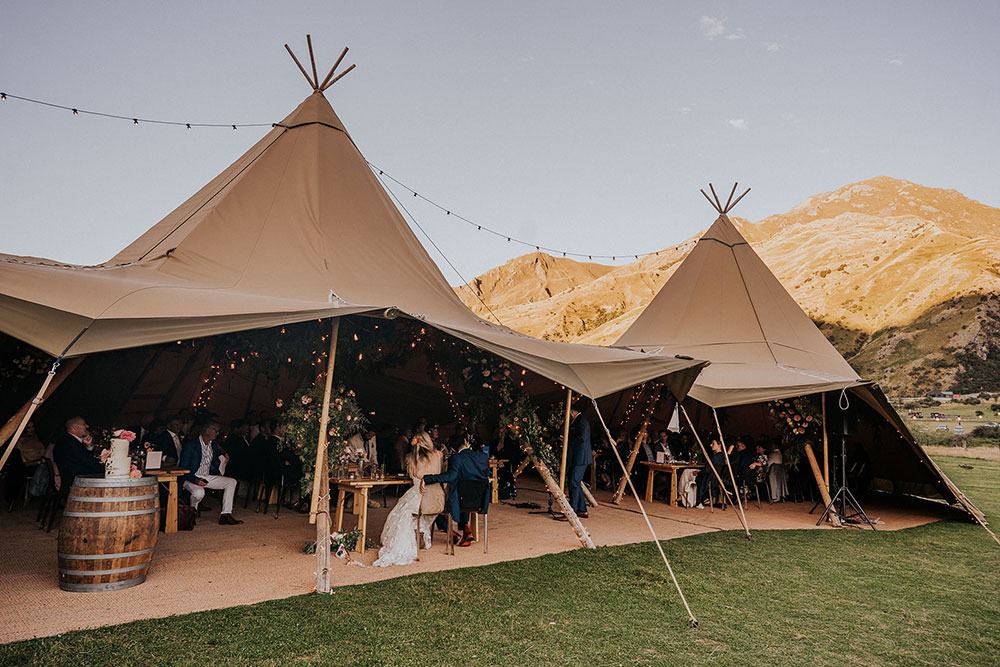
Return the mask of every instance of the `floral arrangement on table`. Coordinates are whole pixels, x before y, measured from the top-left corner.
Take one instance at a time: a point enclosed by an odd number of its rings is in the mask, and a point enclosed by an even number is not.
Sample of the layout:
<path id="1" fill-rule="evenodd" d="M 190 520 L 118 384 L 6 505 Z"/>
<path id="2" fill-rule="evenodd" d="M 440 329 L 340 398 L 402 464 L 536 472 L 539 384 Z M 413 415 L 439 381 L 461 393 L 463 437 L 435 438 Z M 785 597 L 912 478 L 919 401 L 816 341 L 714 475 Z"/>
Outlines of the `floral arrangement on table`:
<path id="1" fill-rule="evenodd" d="M 284 409 L 281 417 L 286 443 L 298 450 L 303 469 L 302 493 L 311 493 L 323 400 L 324 384 L 304 385 L 289 402 L 275 405 Z M 352 461 L 347 445 L 348 438 L 361 431 L 367 422 L 353 391 L 340 387 L 331 393 L 328 429 L 328 462 L 331 467 Z"/>
<path id="2" fill-rule="evenodd" d="M 780 434 L 786 455 L 785 463 L 794 469 L 799 465 L 806 443 L 816 443 L 822 440 L 822 420 L 817 406 L 807 396 L 798 398 L 777 400 L 769 403 L 769 413 L 773 424 Z"/>

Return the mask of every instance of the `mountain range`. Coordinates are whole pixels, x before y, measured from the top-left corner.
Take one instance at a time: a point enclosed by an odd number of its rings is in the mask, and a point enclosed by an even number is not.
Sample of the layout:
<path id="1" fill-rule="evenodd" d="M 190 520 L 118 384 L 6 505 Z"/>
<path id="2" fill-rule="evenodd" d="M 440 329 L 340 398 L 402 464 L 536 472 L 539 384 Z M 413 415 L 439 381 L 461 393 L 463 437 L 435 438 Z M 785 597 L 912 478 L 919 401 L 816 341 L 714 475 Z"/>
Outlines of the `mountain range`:
<path id="1" fill-rule="evenodd" d="M 948 388 L 962 393 L 1000 389 L 1000 210 L 969 199 L 957 191 L 926 187 L 908 181 L 881 176 L 810 197 L 785 213 L 752 222 L 736 217 L 730 218 L 783 285 L 863 378 L 879 381 L 891 395 L 917 395 Z M 488 317 L 486 305 L 505 324 L 525 333 L 548 339 L 611 345 L 641 312 L 695 244 L 700 233 L 682 243 L 617 267 L 558 258 L 539 252 L 518 257 L 455 289 L 475 312 Z"/>

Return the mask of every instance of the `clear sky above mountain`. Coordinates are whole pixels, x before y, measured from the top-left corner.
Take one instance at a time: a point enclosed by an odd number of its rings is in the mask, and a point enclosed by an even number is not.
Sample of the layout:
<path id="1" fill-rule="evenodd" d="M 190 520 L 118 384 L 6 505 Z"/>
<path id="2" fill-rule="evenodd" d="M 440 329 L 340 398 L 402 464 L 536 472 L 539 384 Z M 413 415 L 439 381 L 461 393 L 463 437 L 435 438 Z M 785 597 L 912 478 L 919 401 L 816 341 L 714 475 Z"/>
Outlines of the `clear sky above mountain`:
<path id="1" fill-rule="evenodd" d="M 753 220 L 787 210 L 808 196 L 880 174 L 959 191 L 992 206 L 1000 206 L 1000 185 L 996 170 L 1000 97 L 1000 4 L 919 2 L 853 3 L 754 2 L 666 3 L 307 2 L 33 3 L 0 0 L 0 91 L 73 107 L 146 118 L 213 123 L 278 122 L 310 92 L 282 45 L 286 42 L 305 57 L 305 33 L 312 33 L 321 78 L 346 44 L 357 68 L 326 93 L 367 159 L 421 194 L 485 226 L 546 246 L 580 253 L 633 255 L 673 245 L 710 224 L 713 212 L 697 191 L 711 181 L 728 192 L 734 179 L 754 189 L 733 213 Z M 76 115 L 9 98 L 0 105 L 0 251 L 88 264 L 104 261 L 174 208 L 251 146 L 269 128 L 189 129 Z M 531 249 L 471 228 L 395 187 L 403 203 L 466 279 Z M 463 282 L 428 244 L 450 282 Z"/>

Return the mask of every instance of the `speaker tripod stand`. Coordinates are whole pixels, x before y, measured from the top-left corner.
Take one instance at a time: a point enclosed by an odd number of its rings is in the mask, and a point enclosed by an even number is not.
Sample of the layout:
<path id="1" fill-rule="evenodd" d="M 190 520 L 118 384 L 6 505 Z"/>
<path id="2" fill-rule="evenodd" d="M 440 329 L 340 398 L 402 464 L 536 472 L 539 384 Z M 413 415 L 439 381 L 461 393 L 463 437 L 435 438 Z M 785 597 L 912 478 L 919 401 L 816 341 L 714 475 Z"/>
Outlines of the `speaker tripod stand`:
<path id="1" fill-rule="evenodd" d="M 840 487 L 820 517 L 816 525 L 820 526 L 832 512 L 838 515 L 842 523 L 855 524 L 867 523 L 873 531 L 877 530 L 875 525 L 867 515 L 847 486 L 846 435 L 841 435 L 841 480 Z M 853 513 L 848 514 L 848 505 Z M 836 509 L 839 501 L 839 510 Z"/>

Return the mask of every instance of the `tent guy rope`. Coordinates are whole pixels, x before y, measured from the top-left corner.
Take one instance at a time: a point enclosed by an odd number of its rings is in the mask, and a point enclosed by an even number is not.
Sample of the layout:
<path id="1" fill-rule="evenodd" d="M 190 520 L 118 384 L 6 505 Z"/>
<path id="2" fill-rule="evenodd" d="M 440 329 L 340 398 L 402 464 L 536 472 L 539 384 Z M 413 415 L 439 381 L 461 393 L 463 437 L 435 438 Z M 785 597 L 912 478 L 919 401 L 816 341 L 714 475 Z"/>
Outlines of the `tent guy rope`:
<path id="1" fill-rule="evenodd" d="M 629 485 L 655 544 L 665 564 L 687 612 L 689 617 L 688 625 L 692 628 L 697 628 L 699 624 L 690 607 L 685 597 L 673 570 L 645 510 L 644 506 L 629 477 L 624 464 L 615 446 L 610 446 L 611 450 L 614 454 L 628 480 Z M 614 439 L 603 418 L 596 401 L 592 397 L 591 401 L 607 438 L 613 443 Z"/>

